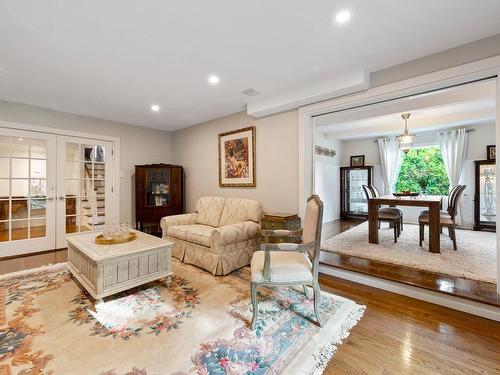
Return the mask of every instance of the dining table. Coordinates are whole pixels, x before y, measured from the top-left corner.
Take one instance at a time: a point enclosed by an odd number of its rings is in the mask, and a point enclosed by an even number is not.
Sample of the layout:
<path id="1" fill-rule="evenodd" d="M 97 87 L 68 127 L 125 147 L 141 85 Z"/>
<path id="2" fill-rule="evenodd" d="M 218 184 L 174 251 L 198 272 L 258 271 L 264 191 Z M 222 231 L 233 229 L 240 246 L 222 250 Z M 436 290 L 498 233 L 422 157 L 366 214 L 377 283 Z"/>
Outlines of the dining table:
<path id="1" fill-rule="evenodd" d="M 403 206 L 408 206 L 427 207 L 429 211 L 429 252 L 436 253 L 440 253 L 440 213 L 442 201 L 442 197 L 440 196 L 423 195 L 415 196 L 402 196 L 386 195 L 368 199 L 369 243 L 379 244 L 378 214 L 379 208 L 384 205 L 392 207 Z"/>

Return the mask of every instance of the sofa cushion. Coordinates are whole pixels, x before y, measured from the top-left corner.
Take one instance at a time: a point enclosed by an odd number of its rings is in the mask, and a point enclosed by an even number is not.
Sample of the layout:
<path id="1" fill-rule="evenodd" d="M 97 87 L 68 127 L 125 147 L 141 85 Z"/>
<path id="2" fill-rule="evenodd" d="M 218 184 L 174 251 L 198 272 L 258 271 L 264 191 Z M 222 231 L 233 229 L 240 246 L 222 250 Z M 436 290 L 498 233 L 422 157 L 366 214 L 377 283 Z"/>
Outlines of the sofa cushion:
<path id="1" fill-rule="evenodd" d="M 197 224 L 189 225 L 171 226 L 167 228 L 167 235 L 181 240 L 195 243 L 206 246 L 211 246 L 211 234 L 215 229 L 214 227 L 203 225 Z"/>
<path id="2" fill-rule="evenodd" d="M 262 214 L 262 207 L 261 203 L 255 200 L 236 198 L 226 198 L 224 206 L 220 220 L 219 226 L 223 226 L 228 225 L 239 223 L 246 221 L 252 221 L 258 223 L 260 222 Z"/>
<path id="3" fill-rule="evenodd" d="M 214 227 L 218 226 L 224 206 L 225 201 L 226 199 L 222 197 L 202 197 L 197 200 L 195 207 L 195 210 L 198 214 L 197 219 L 197 223 L 207 225 Z"/>

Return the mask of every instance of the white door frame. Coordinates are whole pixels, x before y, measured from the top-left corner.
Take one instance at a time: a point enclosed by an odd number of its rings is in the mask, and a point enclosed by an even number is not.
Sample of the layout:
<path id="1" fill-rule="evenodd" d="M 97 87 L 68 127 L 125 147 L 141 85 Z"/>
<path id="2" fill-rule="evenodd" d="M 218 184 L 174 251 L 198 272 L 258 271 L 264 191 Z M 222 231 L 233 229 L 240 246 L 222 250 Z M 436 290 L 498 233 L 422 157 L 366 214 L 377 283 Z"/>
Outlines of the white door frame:
<path id="1" fill-rule="evenodd" d="M 298 121 L 299 135 L 299 179 L 298 200 L 299 214 L 303 217 L 305 210 L 305 205 L 307 198 L 314 190 L 314 159 L 313 155 L 314 145 L 314 117 L 325 113 L 349 109 L 356 106 L 372 104 L 387 100 L 391 100 L 406 96 L 448 87 L 490 77 L 497 77 L 496 106 L 496 117 L 498 122 L 500 118 L 500 56 L 493 57 L 408 79 L 374 88 L 350 95 L 302 107 L 298 111 L 299 117 Z M 500 231 L 497 231 L 497 291 L 500 295 Z M 496 144 L 500 145 L 500 126 L 496 126 Z M 500 184 L 497 184 L 497 201 L 500 196 Z M 500 218 L 500 205 L 497 205 L 497 214 Z M 497 162 L 496 170 L 498 176 L 500 168 Z"/>
<path id="2" fill-rule="evenodd" d="M 111 142 L 113 150 L 112 166 L 113 174 L 112 178 L 113 194 L 112 217 L 119 221 L 120 215 L 120 138 L 106 135 L 83 132 L 34 125 L 0 120 L 0 128 L 29 131 L 54 135 L 65 136 Z"/>

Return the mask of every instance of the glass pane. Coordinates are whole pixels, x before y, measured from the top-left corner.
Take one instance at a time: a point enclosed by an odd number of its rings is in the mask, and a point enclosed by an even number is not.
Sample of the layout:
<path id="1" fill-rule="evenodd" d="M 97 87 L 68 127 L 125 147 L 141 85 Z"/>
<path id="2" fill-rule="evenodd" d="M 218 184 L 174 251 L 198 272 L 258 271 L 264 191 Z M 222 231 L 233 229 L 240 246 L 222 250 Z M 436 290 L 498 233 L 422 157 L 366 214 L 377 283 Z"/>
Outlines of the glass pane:
<path id="1" fill-rule="evenodd" d="M 92 180 L 86 179 L 81 181 L 81 185 L 80 194 L 83 196 L 95 196 L 94 188 L 92 182 Z"/>
<path id="2" fill-rule="evenodd" d="M 43 140 L 41 140 L 31 139 L 30 142 L 31 146 L 30 147 L 30 154 L 31 158 L 46 159 L 47 157 L 47 141 Z"/>
<path id="3" fill-rule="evenodd" d="M 74 215 L 78 214 L 78 203 L 79 199 L 75 198 L 66 198 L 66 215 Z"/>
<path id="4" fill-rule="evenodd" d="M 10 137 L 8 136 L 0 136 L 0 157 L 9 157 L 10 155 Z"/>
<path id="5" fill-rule="evenodd" d="M 11 157 L 17 157 L 28 158 L 29 156 L 29 140 L 26 139 L 21 137 L 12 137 L 11 152 Z"/>
<path id="6" fill-rule="evenodd" d="M 0 221 L 9 220 L 9 201 L 7 200 L 4 200 L 0 201 Z"/>
<path id="7" fill-rule="evenodd" d="M 92 163 L 88 162 L 84 162 L 86 163 L 82 163 L 82 168 L 80 173 L 80 177 L 83 178 L 92 178 L 93 172 L 92 172 L 93 170 Z"/>
<path id="8" fill-rule="evenodd" d="M 485 222 L 496 222 L 496 187 L 495 164 L 490 164 L 488 165 L 480 165 L 480 169 L 479 188 L 480 192 L 479 203 L 480 221 Z"/>
<path id="9" fill-rule="evenodd" d="M 46 178 L 46 161 L 44 160 L 31 160 L 31 178 Z"/>
<path id="10" fill-rule="evenodd" d="M 9 197 L 9 180 L 5 179 L 1 180 L 0 181 L 0 199 Z"/>
<path id="11" fill-rule="evenodd" d="M 66 173 L 65 177 L 68 179 L 75 179 L 79 178 L 79 165 L 82 164 L 83 166 L 83 163 L 77 162 L 66 162 L 66 168 L 65 173 Z"/>
<path id="12" fill-rule="evenodd" d="M 11 180 L 12 188 L 12 197 L 15 198 L 24 197 L 28 197 L 28 182 L 27 178 L 22 180 Z"/>
<path id="13" fill-rule="evenodd" d="M 24 220 L 22 221 L 17 221 L 11 222 L 12 228 L 12 240 L 16 240 L 27 239 L 28 237 L 28 220 Z"/>
<path id="14" fill-rule="evenodd" d="M 105 148 L 102 146 L 95 146 L 94 151 L 94 159 L 93 159 L 95 162 L 102 163 L 105 161 Z"/>
<path id="15" fill-rule="evenodd" d="M 12 204 L 11 208 L 12 212 L 12 219 L 27 219 L 28 217 L 28 200 L 12 200 Z"/>
<path id="16" fill-rule="evenodd" d="M 45 197 L 46 195 L 46 180 L 44 179 L 31 179 L 31 197 Z"/>
<path id="17" fill-rule="evenodd" d="M 92 183 L 94 184 L 94 189 L 95 195 L 105 195 L 105 181 L 103 180 L 96 180 Z"/>
<path id="18" fill-rule="evenodd" d="M 46 215 L 46 200 L 44 199 L 35 199 L 30 201 L 30 214 L 31 218 L 38 217 L 45 217 Z"/>
<path id="19" fill-rule="evenodd" d="M 83 145 L 82 144 L 84 156 L 84 161 L 92 161 L 94 157 L 94 148 L 93 146 Z"/>
<path id="20" fill-rule="evenodd" d="M 10 241 L 9 240 L 9 227 L 10 223 L 8 222 L 1 222 L 0 225 L 0 242 Z"/>
<path id="21" fill-rule="evenodd" d="M 94 164 L 94 178 L 97 179 L 104 179 L 105 177 L 105 165 L 103 164 Z"/>
<path id="22" fill-rule="evenodd" d="M 10 176 L 10 159 L 6 158 L 1 158 L 0 161 L 0 178 L 9 178 Z"/>
<path id="23" fill-rule="evenodd" d="M 71 143 L 67 143 L 66 146 L 66 160 L 69 161 L 77 161 L 80 159 L 79 156 L 79 144 Z"/>
<path id="24" fill-rule="evenodd" d="M 28 178 L 29 176 L 29 160 L 27 159 L 12 159 L 12 178 Z"/>
<path id="25" fill-rule="evenodd" d="M 46 235 L 46 221 L 43 219 L 37 219 L 35 220 L 31 220 L 30 231 L 30 238 L 36 238 L 45 237 Z"/>
<path id="26" fill-rule="evenodd" d="M 74 233 L 78 231 L 77 224 L 77 217 L 75 216 L 68 216 L 70 217 L 66 217 L 66 232 L 67 234 L 72 233 Z"/>
<path id="27" fill-rule="evenodd" d="M 69 196 L 78 196 L 79 194 L 79 180 L 66 180 L 66 195 Z"/>

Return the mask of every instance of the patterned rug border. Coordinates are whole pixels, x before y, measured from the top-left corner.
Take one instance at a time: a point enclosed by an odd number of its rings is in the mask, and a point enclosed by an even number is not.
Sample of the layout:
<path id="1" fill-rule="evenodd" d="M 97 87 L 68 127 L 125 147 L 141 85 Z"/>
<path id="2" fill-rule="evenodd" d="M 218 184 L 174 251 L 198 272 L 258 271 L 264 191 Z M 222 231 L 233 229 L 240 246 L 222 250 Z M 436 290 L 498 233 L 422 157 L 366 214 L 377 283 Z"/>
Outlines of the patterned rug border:
<path id="1" fill-rule="evenodd" d="M 32 268 L 20 271 L 0 275 L 0 280 L 2 280 L 14 277 L 28 275 L 34 273 L 36 273 L 46 271 L 58 270 L 59 269 L 64 270 L 68 269 L 66 267 L 67 262 L 61 262 L 63 263 L 50 264 L 35 268 Z"/>

